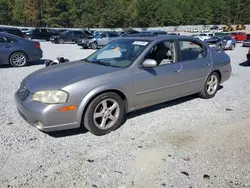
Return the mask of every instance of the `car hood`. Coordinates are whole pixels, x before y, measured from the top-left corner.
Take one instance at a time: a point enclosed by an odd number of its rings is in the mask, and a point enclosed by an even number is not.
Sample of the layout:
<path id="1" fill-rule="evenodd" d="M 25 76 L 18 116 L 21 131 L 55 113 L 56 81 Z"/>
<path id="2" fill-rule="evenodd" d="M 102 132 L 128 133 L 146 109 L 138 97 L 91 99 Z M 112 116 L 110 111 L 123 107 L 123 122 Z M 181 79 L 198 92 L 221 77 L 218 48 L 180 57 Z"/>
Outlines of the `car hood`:
<path id="1" fill-rule="evenodd" d="M 72 62 L 68 62 L 40 69 L 40 70 L 36 71 L 29 75 L 22 81 L 21 85 L 27 88 L 33 93 L 40 90 L 49 90 L 60 89 L 71 84 L 87 79 L 97 76 L 103 75 L 109 73 L 115 72 L 121 70 L 120 68 L 114 67 L 110 67 L 96 64 L 88 63 L 84 61 L 76 61 Z"/>

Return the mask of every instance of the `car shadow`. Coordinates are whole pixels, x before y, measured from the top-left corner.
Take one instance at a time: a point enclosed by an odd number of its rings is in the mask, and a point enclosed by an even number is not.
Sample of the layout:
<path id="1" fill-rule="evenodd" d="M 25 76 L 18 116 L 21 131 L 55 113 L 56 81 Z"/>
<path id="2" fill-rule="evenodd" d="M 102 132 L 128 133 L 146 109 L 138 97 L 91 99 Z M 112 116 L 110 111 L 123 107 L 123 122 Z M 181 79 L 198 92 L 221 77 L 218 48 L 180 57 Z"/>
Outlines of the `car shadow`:
<path id="1" fill-rule="evenodd" d="M 27 66 L 24 66 L 26 67 L 33 66 L 41 65 L 45 65 L 45 61 L 48 59 L 41 59 L 39 60 L 30 62 Z M 5 65 L 0 65 L 0 70 L 2 68 L 6 68 L 4 69 L 9 68 L 19 68 L 19 67 L 13 67 L 9 64 L 3 64 Z M 25 68 L 23 67 L 21 67 L 20 68 Z"/>
<path id="2" fill-rule="evenodd" d="M 89 131 L 84 127 L 79 128 L 67 130 L 58 131 L 46 133 L 43 134 L 46 134 L 52 137 L 57 138 L 72 136 L 76 135 L 83 134 L 87 133 Z"/>
<path id="3" fill-rule="evenodd" d="M 241 66 L 244 67 L 249 67 L 248 62 L 246 61 L 238 64 Z"/>
<path id="4" fill-rule="evenodd" d="M 177 99 L 159 104 L 148 107 L 131 112 L 125 115 L 125 117 L 120 127 L 124 125 L 127 121 L 127 120 L 135 118 L 141 115 L 149 113 L 163 109 L 167 108 L 187 102 L 197 98 L 198 97 L 197 94 L 193 94 L 195 95 L 192 95 Z M 67 130 L 45 133 L 46 134 L 52 137 L 57 138 L 72 136 L 78 135 L 81 134 L 85 134 L 89 131 L 84 127 L 82 127 L 80 128 Z M 218 93 L 223 87 L 224 86 L 219 86 Z"/>

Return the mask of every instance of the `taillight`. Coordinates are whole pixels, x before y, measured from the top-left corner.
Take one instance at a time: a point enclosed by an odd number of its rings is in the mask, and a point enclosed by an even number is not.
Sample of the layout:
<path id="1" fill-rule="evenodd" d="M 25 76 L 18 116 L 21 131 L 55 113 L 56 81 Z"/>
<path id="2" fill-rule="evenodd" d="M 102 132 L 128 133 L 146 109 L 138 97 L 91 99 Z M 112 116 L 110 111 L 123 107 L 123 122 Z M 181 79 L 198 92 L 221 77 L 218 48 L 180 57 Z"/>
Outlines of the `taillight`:
<path id="1" fill-rule="evenodd" d="M 35 43 L 34 46 L 36 48 L 40 48 L 40 43 Z"/>
<path id="2" fill-rule="evenodd" d="M 24 34 L 23 33 L 22 38 L 26 38 L 26 35 Z"/>

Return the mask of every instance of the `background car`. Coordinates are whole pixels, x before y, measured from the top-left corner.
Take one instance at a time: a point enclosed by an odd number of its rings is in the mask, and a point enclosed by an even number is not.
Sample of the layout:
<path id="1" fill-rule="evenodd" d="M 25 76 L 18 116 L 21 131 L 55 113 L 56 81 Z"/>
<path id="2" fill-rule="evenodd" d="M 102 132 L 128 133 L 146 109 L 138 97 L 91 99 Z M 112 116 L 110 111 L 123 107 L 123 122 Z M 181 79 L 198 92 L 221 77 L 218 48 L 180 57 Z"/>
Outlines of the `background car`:
<path id="1" fill-rule="evenodd" d="M 194 37 L 199 39 L 199 40 L 203 41 L 210 38 L 211 37 L 215 35 L 212 33 L 201 33 L 194 36 Z"/>
<path id="2" fill-rule="evenodd" d="M 224 50 L 234 50 L 234 49 L 236 45 L 236 40 L 229 35 L 230 36 L 225 36 L 221 38 L 221 48 Z"/>
<path id="3" fill-rule="evenodd" d="M 145 30 L 147 31 L 142 31 L 136 34 L 148 35 L 146 34 L 153 35 L 167 35 L 167 32 L 166 31 L 158 30 Z"/>
<path id="4" fill-rule="evenodd" d="M 15 67 L 21 67 L 25 66 L 30 62 L 34 61 L 39 60 L 43 57 L 43 52 L 40 47 L 40 43 L 38 42 L 27 40 L 14 35 L 9 34 L 0 32 L 0 64 L 9 64 Z"/>
<path id="5" fill-rule="evenodd" d="M 79 39 L 84 38 L 92 37 L 93 39 L 93 35 L 91 33 L 86 30 L 82 31 L 83 30 L 69 30 L 71 31 L 66 31 L 56 35 L 54 35 L 50 37 L 50 41 L 53 43 L 57 43 L 62 44 L 68 42 L 77 42 Z"/>
<path id="6" fill-rule="evenodd" d="M 245 47 L 250 47 L 250 34 L 247 34 L 247 38 L 243 41 L 242 46 Z"/>
<path id="7" fill-rule="evenodd" d="M 84 47 L 82 48 L 87 48 L 96 49 L 104 46 L 111 41 L 121 36 L 116 32 L 104 32 L 102 33 L 96 37 L 94 37 L 89 39 L 83 38 L 85 39 L 79 39 L 77 43 L 78 45 Z"/>
<path id="8" fill-rule="evenodd" d="M 247 34 L 244 32 L 234 32 L 229 35 L 237 41 L 235 42 L 240 42 L 245 40 L 247 38 Z"/>
<path id="9" fill-rule="evenodd" d="M 222 50 L 222 38 L 217 36 L 212 36 L 214 37 L 210 37 L 210 38 L 203 41 L 206 43 L 211 47 L 213 47 L 217 49 L 218 50 Z"/>
<path id="10" fill-rule="evenodd" d="M 51 36 L 59 34 L 56 30 L 43 28 L 34 28 L 36 29 L 32 29 L 29 33 L 26 34 L 26 39 L 30 40 L 35 39 L 44 40 L 49 41 Z"/>
<path id="11" fill-rule="evenodd" d="M 24 38 L 26 37 L 25 34 L 23 34 L 21 30 L 17 28 L 9 27 L 0 27 L 0 32 L 6 32 L 10 34 L 11 34 Z"/>

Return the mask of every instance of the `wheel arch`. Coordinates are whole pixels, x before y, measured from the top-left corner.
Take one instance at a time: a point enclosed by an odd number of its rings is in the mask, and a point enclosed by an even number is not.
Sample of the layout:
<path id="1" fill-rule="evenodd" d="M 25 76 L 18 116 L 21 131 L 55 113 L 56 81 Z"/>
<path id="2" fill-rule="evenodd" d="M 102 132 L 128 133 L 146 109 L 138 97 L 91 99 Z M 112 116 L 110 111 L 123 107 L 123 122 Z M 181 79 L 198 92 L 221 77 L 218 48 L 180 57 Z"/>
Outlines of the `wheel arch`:
<path id="1" fill-rule="evenodd" d="M 218 70 L 213 70 L 210 74 L 214 73 L 214 72 L 218 74 L 219 76 L 219 82 L 221 82 L 222 76 L 221 72 Z"/>
<path id="2" fill-rule="evenodd" d="M 118 94 L 124 102 L 125 108 L 125 113 L 127 112 L 128 108 L 127 96 L 122 91 L 122 90 L 115 88 L 111 88 L 113 89 L 103 89 L 95 91 L 92 90 L 91 92 L 86 95 L 79 106 L 79 108 L 77 114 L 77 122 L 79 122 L 81 126 L 82 120 L 85 114 L 88 107 L 93 100 L 98 96 L 104 93 L 112 92 Z"/>

